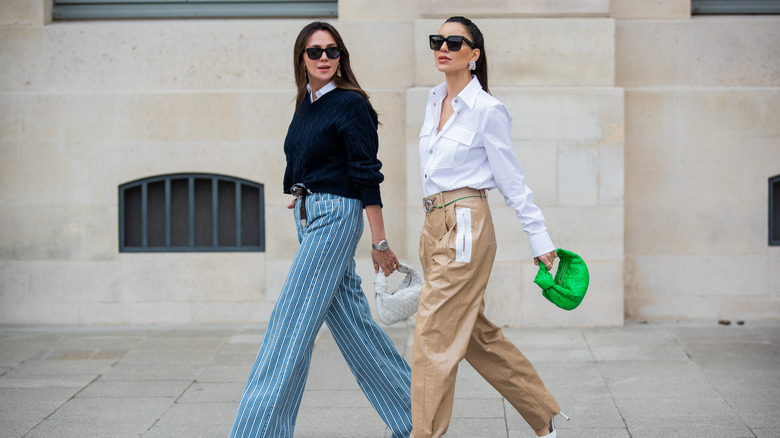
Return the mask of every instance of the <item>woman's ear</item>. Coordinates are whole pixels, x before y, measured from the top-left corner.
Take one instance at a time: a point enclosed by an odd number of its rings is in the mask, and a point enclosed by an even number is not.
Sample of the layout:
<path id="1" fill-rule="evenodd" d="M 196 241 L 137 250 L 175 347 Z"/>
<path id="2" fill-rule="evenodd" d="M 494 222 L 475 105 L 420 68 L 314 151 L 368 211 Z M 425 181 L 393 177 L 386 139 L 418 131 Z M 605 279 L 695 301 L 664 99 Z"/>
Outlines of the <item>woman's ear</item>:
<path id="1" fill-rule="evenodd" d="M 472 54 L 471 61 L 472 61 L 476 62 L 479 58 L 481 54 L 481 53 L 480 49 L 476 49 L 476 48 L 472 50 Z"/>

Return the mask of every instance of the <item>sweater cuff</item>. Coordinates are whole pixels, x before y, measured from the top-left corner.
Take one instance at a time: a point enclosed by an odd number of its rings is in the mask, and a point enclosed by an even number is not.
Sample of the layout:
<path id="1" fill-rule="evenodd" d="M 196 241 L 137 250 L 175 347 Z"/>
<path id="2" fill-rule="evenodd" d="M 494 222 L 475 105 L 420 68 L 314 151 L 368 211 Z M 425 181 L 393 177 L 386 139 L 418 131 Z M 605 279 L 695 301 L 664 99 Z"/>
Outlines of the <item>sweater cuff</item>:
<path id="1" fill-rule="evenodd" d="M 382 207 L 381 195 L 379 185 L 374 186 L 360 186 L 360 197 L 364 208 L 370 205 L 378 205 Z"/>
<path id="2" fill-rule="evenodd" d="M 556 250 L 556 248 L 551 240 L 551 239 L 546 231 L 533 235 L 528 236 L 533 258 L 543 255 L 552 251 Z"/>

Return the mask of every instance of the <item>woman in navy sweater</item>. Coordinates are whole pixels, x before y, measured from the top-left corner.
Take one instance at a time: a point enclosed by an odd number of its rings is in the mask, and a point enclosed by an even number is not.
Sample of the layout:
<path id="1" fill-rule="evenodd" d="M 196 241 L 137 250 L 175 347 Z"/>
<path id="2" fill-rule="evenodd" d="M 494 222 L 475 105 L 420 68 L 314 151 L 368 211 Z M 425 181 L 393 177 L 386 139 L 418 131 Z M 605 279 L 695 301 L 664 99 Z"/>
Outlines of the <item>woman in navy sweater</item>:
<path id="1" fill-rule="evenodd" d="M 396 437 L 408 437 L 411 431 L 410 368 L 386 334 L 373 320 L 355 268 L 354 256 L 363 228 L 362 210 L 366 211 L 372 236 L 372 257 L 376 273 L 380 268 L 388 275 L 398 267 L 398 261 L 385 239 L 379 184 L 383 181 L 378 158 L 377 115 L 351 71 L 348 52 L 337 30 L 327 23 L 315 22 L 304 27 L 294 45 L 294 65 L 297 90 L 297 108 L 287 134 L 284 146 L 287 163 L 283 182 L 284 191 L 297 197 L 287 208 L 293 209 L 300 245 L 271 316 L 255 363 L 239 406 L 230 437 L 291 437 L 304 388 L 315 338 L 323 322 L 327 324 L 342 353 L 365 395 Z"/>

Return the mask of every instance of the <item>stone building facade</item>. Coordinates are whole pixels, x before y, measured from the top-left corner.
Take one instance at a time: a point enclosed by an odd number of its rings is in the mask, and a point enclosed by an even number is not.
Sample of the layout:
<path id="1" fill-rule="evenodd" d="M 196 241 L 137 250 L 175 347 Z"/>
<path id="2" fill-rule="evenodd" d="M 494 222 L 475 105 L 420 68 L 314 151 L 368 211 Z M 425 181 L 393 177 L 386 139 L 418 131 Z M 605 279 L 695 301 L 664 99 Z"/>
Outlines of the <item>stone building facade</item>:
<path id="1" fill-rule="evenodd" d="M 545 301 L 532 281 L 536 270 L 519 223 L 497 192 L 490 195 L 499 238 L 499 250 L 486 301 L 487 311 L 497 323 L 529 327 L 621 325 L 625 318 L 644 320 L 677 319 L 775 319 L 780 317 L 780 247 L 768 245 L 768 179 L 780 173 L 780 16 L 691 16 L 691 0 L 484 0 L 339 0 L 335 23 L 349 47 L 355 72 L 380 116 L 380 156 L 387 181 L 382 186 L 388 237 L 399 258 L 417 264 L 418 235 L 423 218 L 417 144 L 428 89 L 444 80 L 434 67 L 427 39 L 449 15 L 471 16 L 486 35 L 492 92 L 512 111 L 515 148 L 556 245 L 580 253 L 590 265 L 592 283 L 582 307 L 565 313 Z M 292 45 L 299 30 L 313 19 L 200 19 L 52 21 L 51 0 L 2 0 L 0 18 L 0 324 L 88 324 L 265 323 L 297 246 L 287 195 L 282 195 L 283 139 L 293 110 Z M 178 172 L 227 175 L 263 184 L 265 249 L 247 252 L 119 252 L 119 186 L 130 181 Z M 370 298 L 372 275 L 367 231 L 358 254 L 359 270 Z"/>

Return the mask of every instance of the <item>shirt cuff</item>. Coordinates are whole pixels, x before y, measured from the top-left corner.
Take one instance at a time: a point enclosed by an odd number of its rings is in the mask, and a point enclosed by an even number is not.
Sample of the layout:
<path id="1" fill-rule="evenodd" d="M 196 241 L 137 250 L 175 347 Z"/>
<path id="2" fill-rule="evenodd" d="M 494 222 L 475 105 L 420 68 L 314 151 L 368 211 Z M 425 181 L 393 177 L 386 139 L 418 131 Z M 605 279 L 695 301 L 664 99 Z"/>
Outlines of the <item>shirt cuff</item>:
<path id="1" fill-rule="evenodd" d="M 533 258 L 550 252 L 556 250 L 556 248 L 553 243 L 547 232 L 546 231 L 537 234 L 528 236 Z"/>

